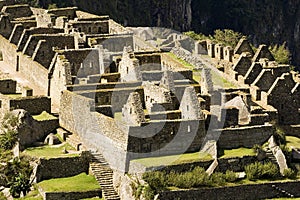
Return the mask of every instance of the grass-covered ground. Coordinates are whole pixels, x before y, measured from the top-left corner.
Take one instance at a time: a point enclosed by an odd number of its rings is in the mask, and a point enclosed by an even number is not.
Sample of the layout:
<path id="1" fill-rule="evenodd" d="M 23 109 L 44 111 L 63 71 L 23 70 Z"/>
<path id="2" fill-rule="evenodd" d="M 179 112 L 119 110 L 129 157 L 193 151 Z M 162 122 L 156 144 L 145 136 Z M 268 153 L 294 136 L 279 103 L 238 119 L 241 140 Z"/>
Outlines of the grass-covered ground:
<path id="1" fill-rule="evenodd" d="M 300 148 L 300 138 L 292 136 L 286 136 L 286 143 L 287 147 L 291 147 Z"/>
<path id="2" fill-rule="evenodd" d="M 231 149 L 227 150 L 229 149 L 222 150 L 220 154 L 221 158 L 232 158 L 236 157 L 251 156 L 255 156 L 256 154 L 253 149 L 245 148 L 240 148 L 236 149 Z"/>
<path id="3" fill-rule="evenodd" d="M 64 144 L 56 146 L 49 146 L 47 145 L 39 147 L 35 147 L 27 148 L 23 153 L 32 157 L 43 158 L 49 158 L 64 157 L 77 156 L 80 154 L 74 153 L 66 153 L 68 154 L 63 153 L 64 148 L 65 149 L 68 151 L 75 151 L 75 150 L 72 146 L 67 143 Z"/>
<path id="4" fill-rule="evenodd" d="M 17 200 L 43 200 L 43 198 L 39 193 L 37 189 L 34 190 L 29 192 L 26 196 L 21 198 L 17 198 Z"/>
<path id="5" fill-rule="evenodd" d="M 195 152 L 197 153 L 188 153 L 179 155 L 165 156 L 158 157 L 144 158 L 134 160 L 131 162 L 136 162 L 141 164 L 147 167 L 169 165 L 173 165 L 186 163 L 190 163 L 200 161 L 205 161 L 212 160 L 212 158 L 209 154 L 205 153 Z"/>
<path id="6" fill-rule="evenodd" d="M 44 191 L 49 192 L 75 192 L 73 191 L 80 192 L 91 191 L 93 190 L 100 189 L 100 187 L 94 176 L 88 175 L 84 173 L 83 173 L 76 176 L 65 178 L 60 178 L 42 181 L 43 182 L 38 183 L 38 186 L 42 188 Z"/>
<path id="7" fill-rule="evenodd" d="M 39 115 L 37 115 L 33 116 L 34 119 L 38 121 L 42 121 L 51 120 L 57 119 L 58 118 L 54 116 L 44 111 L 45 112 L 43 112 Z"/>
<path id="8" fill-rule="evenodd" d="M 180 63 L 181 63 L 184 68 L 189 69 L 193 71 L 193 79 L 198 82 L 200 82 L 201 78 L 201 70 L 195 70 L 195 67 L 182 59 L 177 57 L 177 56 L 172 53 L 168 53 L 169 56 L 176 60 Z M 235 88 L 237 87 L 233 84 L 216 72 L 215 73 L 212 69 L 211 74 L 212 72 L 212 80 L 215 85 L 226 88 Z"/>

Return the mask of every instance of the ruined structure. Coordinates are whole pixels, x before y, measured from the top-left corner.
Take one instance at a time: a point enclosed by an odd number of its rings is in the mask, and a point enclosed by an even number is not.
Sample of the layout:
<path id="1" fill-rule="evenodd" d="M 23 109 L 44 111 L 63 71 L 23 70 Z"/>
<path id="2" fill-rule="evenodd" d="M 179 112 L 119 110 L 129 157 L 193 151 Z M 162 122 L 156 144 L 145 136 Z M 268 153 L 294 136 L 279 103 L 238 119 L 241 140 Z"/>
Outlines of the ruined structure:
<path id="1" fill-rule="evenodd" d="M 0 16 L 0 50 L 3 57 L 2 63 L 12 75 L 20 76 L 29 82 L 18 91 L 16 82 L 10 79 L 0 80 L 0 106 L 2 113 L 15 109 L 24 109 L 34 116 L 44 112 L 59 114 L 59 126 L 79 137 L 80 139 L 93 154 L 101 154 L 111 168 L 124 174 L 136 166 L 131 161 L 138 158 L 172 155 L 198 151 L 208 142 L 214 142 L 214 149 L 221 148 L 226 149 L 244 147 L 252 148 L 256 144 L 264 144 L 275 132 L 272 122 L 276 121 L 281 125 L 289 125 L 297 133 L 299 122 L 299 75 L 289 71 L 289 66 L 278 65 L 266 46 L 262 44 L 255 53 L 244 37 L 235 48 L 213 43 L 209 41 L 197 42 L 192 46 L 190 40 L 182 36 L 171 35 L 162 43 L 172 50 L 173 54 L 163 52 L 146 41 L 152 36 L 144 32 L 137 35 L 113 21 L 107 16 L 97 16 L 80 11 L 76 7 L 47 10 L 31 8 L 27 5 L 5 5 Z M 192 69 L 188 69 L 180 60 L 174 58 L 174 54 L 190 62 L 201 71 L 201 80 L 196 82 Z M 213 79 L 216 74 L 226 77 L 235 86 L 222 88 L 213 84 Z M 212 64 L 203 63 L 202 53 L 210 56 Z M 196 47 L 193 55 L 186 56 L 188 51 L 185 47 Z M 213 65 L 218 65 L 223 72 L 218 71 Z"/>

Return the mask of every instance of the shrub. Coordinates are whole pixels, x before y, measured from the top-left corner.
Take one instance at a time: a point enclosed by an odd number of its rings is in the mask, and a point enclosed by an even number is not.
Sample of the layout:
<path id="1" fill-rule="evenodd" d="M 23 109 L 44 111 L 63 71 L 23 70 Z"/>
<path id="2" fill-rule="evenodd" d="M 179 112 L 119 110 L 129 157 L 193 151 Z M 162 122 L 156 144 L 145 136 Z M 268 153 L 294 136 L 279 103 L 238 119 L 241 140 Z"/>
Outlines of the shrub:
<path id="1" fill-rule="evenodd" d="M 258 162 L 256 162 L 245 167 L 245 171 L 248 179 L 250 180 L 265 179 L 274 179 L 279 176 L 279 171 L 278 167 L 274 164 L 270 162 L 266 163 L 267 164 L 262 164 Z"/>
<path id="2" fill-rule="evenodd" d="M 238 177 L 237 176 L 235 172 L 228 170 L 227 170 L 225 174 L 225 178 L 227 182 L 231 182 L 231 183 L 236 181 Z"/>
<path id="3" fill-rule="evenodd" d="M 283 173 L 283 176 L 287 178 L 294 179 L 296 179 L 297 175 L 297 172 L 289 168 L 287 169 L 285 169 Z"/>
<path id="4" fill-rule="evenodd" d="M 211 173 L 210 180 L 210 186 L 221 186 L 225 185 L 226 181 L 225 176 L 223 173 L 217 172 L 212 174 Z"/>
<path id="5" fill-rule="evenodd" d="M 17 131 L 9 129 L 8 130 L 4 130 L 4 133 L 0 135 L 0 148 L 1 148 L 5 150 L 11 150 L 14 146 L 18 140 L 18 135 Z"/>

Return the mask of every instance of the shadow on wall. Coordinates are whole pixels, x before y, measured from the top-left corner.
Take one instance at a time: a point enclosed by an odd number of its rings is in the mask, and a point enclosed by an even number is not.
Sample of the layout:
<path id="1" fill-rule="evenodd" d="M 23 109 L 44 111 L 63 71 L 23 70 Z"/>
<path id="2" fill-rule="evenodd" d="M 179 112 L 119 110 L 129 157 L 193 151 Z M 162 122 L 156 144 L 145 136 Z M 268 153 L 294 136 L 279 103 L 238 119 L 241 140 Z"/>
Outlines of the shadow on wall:
<path id="1" fill-rule="evenodd" d="M 1 49 L 0 52 L 0 61 L 3 61 L 3 55 Z"/>

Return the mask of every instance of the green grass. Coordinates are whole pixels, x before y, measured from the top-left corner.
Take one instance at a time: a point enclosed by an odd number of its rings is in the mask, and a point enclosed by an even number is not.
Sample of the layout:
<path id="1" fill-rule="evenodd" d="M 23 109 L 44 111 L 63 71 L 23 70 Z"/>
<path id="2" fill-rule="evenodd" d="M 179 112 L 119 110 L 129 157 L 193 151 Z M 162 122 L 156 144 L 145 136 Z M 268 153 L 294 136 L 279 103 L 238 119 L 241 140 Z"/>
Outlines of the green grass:
<path id="1" fill-rule="evenodd" d="M 200 161 L 205 161 L 212 160 L 212 158 L 209 154 L 197 152 L 195 153 L 189 153 L 178 155 L 166 156 L 158 157 L 144 158 L 133 160 L 133 162 L 139 163 L 147 167 L 157 166 L 170 165 L 175 165 L 179 164 L 190 163 Z"/>
<path id="2" fill-rule="evenodd" d="M 244 148 L 237 148 L 239 149 L 224 150 L 223 155 L 222 154 L 221 158 L 232 158 L 237 157 L 250 156 L 254 156 L 256 155 L 254 151 L 252 150 L 254 149 Z"/>
<path id="3" fill-rule="evenodd" d="M 22 94 L 17 93 L 15 94 L 5 94 L 5 96 L 10 98 L 13 99 L 17 99 L 22 97 Z"/>
<path id="4" fill-rule="evenodd" d="M 38 121 L 39 121 L 54 120 L 58 118 L 54 116 L 44 111 L 45 112 L 43 112 L 39 115 L 37 115 L 33 116 L 34 119 Z"/>
<path id="5" fill-rule="evenodd" d="M 300 148 L 300 138 L 292 136 L 286 136 L 286 140 L 287 144 L 286 142 L 287 147 L 291 147 Z"/>
<path id="6" fill-rule="evenodd" d="M 65 147 L 68 151 L 70 150 L 75 151 L 75 149 L 67 143 L 58 147 L 56 146 L 50 146 L 46 145 L 46 146 L 37 147 L 27 148 L 23 153 L 32 157 L 33 157 L 42 158 L 40 157 L 47 158 L 64 157 L 77 156 L 80 154 L 64 154 L 63 151 Z"/>
<path id="7" fill-rule="evenodd" d="M 86 173 L 82 173 L 76 176 L 65 178 L 60 178 L 42 181 L 43 182 L 38 183 L 38 186 L 41 187 L 44 191 L 49 192 L 81 192 L 90 191 L 98 189 L 100 189 L 100 186 L 96 180 L 94 176 L 88 175 L 84 174 Z"/>
<path id="8" fill-rule="evenodd" d="M 175 54 L 171 53 L 167 53 L 167 55 L 168 55 L 175 60 L 176 60 L 181 64 L 182 64 L 184 68 L 190 69 L 193 70 L 194 68 L 194 66 L 182 59 L 176 56 Z"/>

